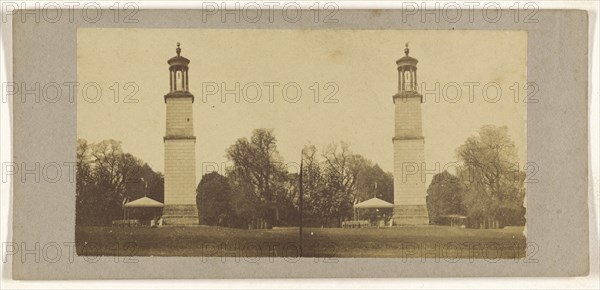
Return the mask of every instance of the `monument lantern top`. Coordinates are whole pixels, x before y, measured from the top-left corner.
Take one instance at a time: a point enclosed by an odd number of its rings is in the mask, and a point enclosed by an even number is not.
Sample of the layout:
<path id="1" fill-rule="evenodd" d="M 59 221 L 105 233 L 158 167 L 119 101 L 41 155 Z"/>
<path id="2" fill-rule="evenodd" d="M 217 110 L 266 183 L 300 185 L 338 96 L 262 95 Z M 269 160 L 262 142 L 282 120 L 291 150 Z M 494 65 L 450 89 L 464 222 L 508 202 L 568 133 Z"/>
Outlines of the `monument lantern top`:
<path id="1" fill-rule="evenodd" d="M 406 93 L 410 94 L 414 94 L 418 92 L 417 77 L 417 66 L 418 60 L 410 56 L 409 55 L 410 50 L 407 42 L 404 51 L 405 54 L 406 55 L 396 61 L 399 78 L 398 97 L 402 94 L 406 97 Z M 421 97 L 420 95 L 417 97 Z"/>
<path id="2" fill-rule="evenodd" d="M 181 66 L 182 67 L 187 67 L 187 66 L 190 62 L 190 60 L 182 56 L 181 55 L 181 49 L 180 44 L 178 41 L 177 44 L 176 53 L 177 55 L 168 60 L 168 64 L 172 67 L 176 66 L 177 67 Z"/>
<path id="3" fill-rule="evenodd" d="M 170 92 L 165 98 L 165 103 L 168 96 L 178 96 L 183 93 L 187 97 L 191 97 L 193 103 L 193 96 L 189 92 L 188 73 L 190 60 L 182 56 L 181 55 L 181 49 L 180 44 L 178 41 L 176 51 L 177 55 L 173 57 L 168 60 L 170 75 Z"/>
<path id="4" fill-rule="evenodd" d="M 402 66 L 409 66 L 416 67 L 418 60 L 414 58 L 409 56 L 410 48 L 409 50 L 408 43 L 405 44 L 405 48 L 404 50 L 405 56 L 397 60 L 396 62 L 399 67 Z"/>

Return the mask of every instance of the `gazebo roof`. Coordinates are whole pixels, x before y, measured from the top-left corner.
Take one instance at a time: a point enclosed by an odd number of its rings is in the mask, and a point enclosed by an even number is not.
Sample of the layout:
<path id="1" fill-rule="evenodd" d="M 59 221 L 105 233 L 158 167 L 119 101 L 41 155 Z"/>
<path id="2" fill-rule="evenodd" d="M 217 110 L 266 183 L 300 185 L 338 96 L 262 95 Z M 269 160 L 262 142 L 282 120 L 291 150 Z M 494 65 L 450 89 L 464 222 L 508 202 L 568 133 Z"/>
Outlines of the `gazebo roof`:
<path id="1" fill-rule="evenodd" d="M 150 198 L 146 197 L 143 197 L 136 200 L 129 202 L 124 205 L 124 207 L 164 207 L 164 204 Z"/>
<path id="2" fill-rule="evenodd" d="M 388 202 L 375 197 L 374 198 L 364 201 L 354 205 L 354 208 L 393 208 L 394 204 Z"/>

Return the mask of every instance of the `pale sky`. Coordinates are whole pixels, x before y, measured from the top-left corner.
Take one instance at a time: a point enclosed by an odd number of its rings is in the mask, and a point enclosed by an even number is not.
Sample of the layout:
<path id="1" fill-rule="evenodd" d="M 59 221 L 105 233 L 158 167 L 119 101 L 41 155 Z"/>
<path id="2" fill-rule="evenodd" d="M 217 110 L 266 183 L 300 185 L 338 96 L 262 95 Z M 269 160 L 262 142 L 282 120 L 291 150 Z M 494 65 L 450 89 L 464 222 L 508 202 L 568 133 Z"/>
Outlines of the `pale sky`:
<path id="1" fill-rule="evenodd" d="M 196 142 L 197 181 L 202 177 L 203 163 L 226 163 L 225 150 L 240 137 L 250 137 L 252 130 L 258 128 L 273 128 L 278 141 L 278 148 L 285 162 L 299 162 L 300 151 L 305 144 L 311 143 L 321 149 L 328 143 L 343 140 L 350 143 L 352 151 L 366 157 L 391 173 L 393 160 L 394 108 L 392 97 L 397 91 L 397 74 L 395 61 L 403 56 L 404 44 L 409 41 L 410 56 L 418 59 L 418 81 L 432 91 L 439 84 L 438 103 L 433 95 L 427 95 L 422 107 L 423 134 L 425 138 L 425 160 L 428 167 L 456 161 L 455 149 L 484 124 L 505 125 L 518 148 L 520 163 L 524 165 L 526 158 L 526 104 L 522 101 L 525 95 L 527 34 L 523 31 L 345 30 L 275 30 L 205 29 L 79 29 L 77 37 L 78 58 L 77 69 L 80 88 L 89 83 L 97 83 L 103 92 L 96 103 L 85 102 L 80 89 L 78 99 L 78 137 L 94 143 L 108 138 L 122 141 L 123 149 L 147 162 L 154 170 L 163 172 L 166 106 L 163 97 L 169 90 L 169 76 L 167 60 L 175 55 L 176 42 L 181 42 L 182 56 L 191 60 L 189 68 L 189 86 L 196 99 L 193 105 Z M 247 86 L 249 98 L 256 96 L 256 88 L 247 85 L 256 82 L 262 92 L 261 98 L 253 103 L 243 100 L 242 92 L 228 95 L 225 103 L 221 102 L 220 91 L 203 102 L 203 87 L 210 83 L 225 84 L 228 89 Z M 303 90 L 297 103 L 286 102 L 281 89 L 293 82 Z M 139 103 L 124 103 L 123 98 L 134 90 L 122 88 L 131 81 L 139 88 L 133 97 Z M 496 88 L 488 84 L 498 84 L 502 91 L 496 103 L 484 101 L 483 88 L 487 84 L 489 99 L 496 96 Z M 334 87 L 324 88 L 331 81 L 339 88 L 333 97 L 338 103 L 324 103 L 323 99 Z M 274 89 L 273 102 L 269 102 L 269 86 L 263 83 L 279 83 Z M 314 82 L 320 86 L 320 103 L 314 100 Z M 477 83 L 471 102 L 468 82 Z M 119 101 L 115 102 L 115 82 L 120 85 Z M 454 84 L 459 86 L 462 96 L 458 101 L 451 102 L 458 92 Z M 295 88 L 290 85 L 287 96 L 295 97 Z M 88 89 L 88 98 L 95 96 L 94 89 Z M 242 98 L 241 102 L 235 103 L 235 95 Z M 515 103 L 515 90 L 520 89 Z"/>

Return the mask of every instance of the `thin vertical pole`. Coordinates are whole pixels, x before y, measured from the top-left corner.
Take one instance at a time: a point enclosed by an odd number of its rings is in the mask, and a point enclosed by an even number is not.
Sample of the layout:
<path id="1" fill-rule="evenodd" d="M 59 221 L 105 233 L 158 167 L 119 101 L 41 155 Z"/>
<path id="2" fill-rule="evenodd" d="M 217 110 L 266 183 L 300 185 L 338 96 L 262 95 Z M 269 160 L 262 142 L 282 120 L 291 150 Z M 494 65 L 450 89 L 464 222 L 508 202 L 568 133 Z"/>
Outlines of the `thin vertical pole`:
<path id="1" fill-rule="evenodd" d="M 185 74 L 185 83 L 186 81 L 185 91 L 189 91 L 189 78 L 188 73 L 189 75 L 188 69 L 186 69 Z"/>
<path id="2" fill-rule="evenodd" d="M 409 73 L 410 85 L 410 90 L 413 91 L 414 91 L 414 87 L 413 80 L 414 82 L 413 74 L 413 70 L 412 65 L 409 69 Z"/>
<path id="3" fill-rule="evenodd" d="M 417 69 L 418 68 L 414 67 L 414 72 L 413 70 L 414 78 L 414 82 L 416 89 L 415 87 L 415 91 L 418 91 L 417 75 Z"/>
<path id="4" fill-rule="evenodd" d="M 401 92 L 405 91 L 406 84 L 405 83 L 405 77 L 404 68 L 402 65 L 400 73 L 400 85 L 401 89 L 400 90 Z"/>
<path id="5" fill-rule="evenodd" d="M 401 68 L 396 69 L 398 70 L 398 92 L 402 92 L 403 90 L 402 88 L 403 76 Z"/>
<path id="6" fill-rule="evenodd" d="M 300 218 L 299 231 L 299 257 L 302 257 L 303 247 L 302 243 L 303 237 L 303 160 L 301 159 L 300 169 L 299 182 L 299 214 Z"/>

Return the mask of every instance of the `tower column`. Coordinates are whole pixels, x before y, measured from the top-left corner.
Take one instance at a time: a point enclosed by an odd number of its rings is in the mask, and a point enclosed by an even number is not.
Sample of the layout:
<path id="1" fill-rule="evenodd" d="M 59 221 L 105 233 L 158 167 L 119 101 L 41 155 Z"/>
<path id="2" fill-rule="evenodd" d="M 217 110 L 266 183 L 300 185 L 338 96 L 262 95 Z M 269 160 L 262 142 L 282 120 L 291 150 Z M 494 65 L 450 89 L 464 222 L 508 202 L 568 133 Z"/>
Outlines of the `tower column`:
<path id="1" fill-rule="evenodd" d="M 422 133 L 422 120 L 421 111 L 422 95 L 417 91 L 416 80 L 416 68 L 417 60 L 409 56 L 408 43 L 405 52 L 405 56 L 397 61 L 400 82 L 399 83 L 400 90 L 393 98 L 395 109 L 395 134 L 393 138 L 394 162 L 394 206 L 393 221 L 394 225 L 425 225 L 429 223 L 426 201 L 426 192 L 425 181 L 421 175 L 425 160 L 424 155 L 425 140 Z"/>
<path id="2" fill-rule="evenodd" d="M 187 75 L 189 60 L 180 55 L 181 50 L 178 43 L 176 51 L 178 55 L 168 60 L 170 75 L 170 92 L 164 96 L 166 107 L 166 130 L 163 138 L 165 154 L 164 184 L 165 190 L 163 214 L 163 221 L 165 225 L 197 225 L 199 220 L 196 202 L 196 176 L 195 147 L 196 139 L 193 128 L 193 110 L 194 96 L 187 90 L 188 84 Z"/>

